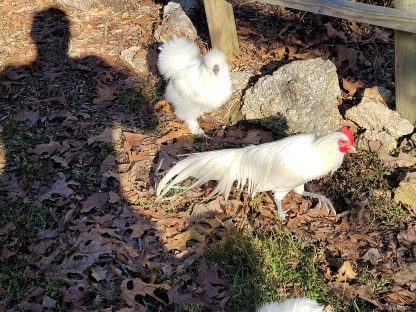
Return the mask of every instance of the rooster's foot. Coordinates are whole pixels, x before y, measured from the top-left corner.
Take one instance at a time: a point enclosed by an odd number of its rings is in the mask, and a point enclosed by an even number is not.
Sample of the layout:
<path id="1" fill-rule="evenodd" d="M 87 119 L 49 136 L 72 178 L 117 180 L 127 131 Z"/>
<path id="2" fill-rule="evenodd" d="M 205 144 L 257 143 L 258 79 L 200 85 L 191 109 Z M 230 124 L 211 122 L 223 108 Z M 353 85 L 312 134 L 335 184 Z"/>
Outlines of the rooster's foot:
<path id="1" fill-rule="evenodd" d="M 277 206 L 276 208 L 278 216 L 283 220 L 286 220 L 288 215 L 288 210 L 285 211 L 283 210 L 281 202 L 276 202 L 276 206 Z"/>
<path id="2" fill-rule="evenodd" d="M 186 123 L 191 134 L 200 137 L 208 137 L 204 132 L 202 128 L 199 125 L 198 121 L 196 120 L 188 120 L 190 121 L 186 121 Z"/>
<path id="3" fill-rule="evenodd" d="M 331 202 L 328 198 L 323 195 L 309 192 L 304 191 L 301 195 L 306 196 L 318 199 L 318 204 L 320 209 L 322 206 L 323 205 L 327 208 L 328 214 L 331 214 L 331 212 L 335 215 L 336 215 L 336 211 Z"/>

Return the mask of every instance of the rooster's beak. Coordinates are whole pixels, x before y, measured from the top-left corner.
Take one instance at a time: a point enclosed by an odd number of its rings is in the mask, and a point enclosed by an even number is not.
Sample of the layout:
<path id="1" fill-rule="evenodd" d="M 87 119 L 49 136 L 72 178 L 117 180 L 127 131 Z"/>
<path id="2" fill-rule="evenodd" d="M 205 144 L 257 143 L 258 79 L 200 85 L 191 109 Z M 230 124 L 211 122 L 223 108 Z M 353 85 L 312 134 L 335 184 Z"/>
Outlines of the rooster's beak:
<path id="1" fill-rule="evenodd" d="M 214 66 L 213 71 L 215 75 L 218 75 L 219 70 L 219 66 L 217 64 L 215 65 Z"/>

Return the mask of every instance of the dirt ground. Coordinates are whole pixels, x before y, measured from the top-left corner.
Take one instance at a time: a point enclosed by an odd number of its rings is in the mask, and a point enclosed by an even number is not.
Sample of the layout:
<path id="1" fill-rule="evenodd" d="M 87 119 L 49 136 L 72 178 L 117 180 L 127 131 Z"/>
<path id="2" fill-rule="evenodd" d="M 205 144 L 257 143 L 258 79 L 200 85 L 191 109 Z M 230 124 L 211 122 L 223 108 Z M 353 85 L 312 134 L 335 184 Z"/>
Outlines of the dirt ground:
<path id="1" fill-rule="evenodd" d="M 245 194 L 234 194 L 228 203 L 221 196 L 205 201 L 201 197 L 213 189 L 210 185 L 180 194 L 170 201 L 156 203 L 154 193 L 161 174 L 186 153 L 268 142 L 276 139 L 272 132 L 247 124 L 221 126 L 209 118 L 201 124 L 214 140 L 208 141 L 188 135 L 186 127 L 176 119 L 169 104 L 163 100 L 164 84 L 156 69 L 158 45 L 152 34 L 161 21 L 163 4 L 152 1 L 96 1 L 90 11 L 85 12 L 47 0 L 16 0 L 0 2 L 0 119 L 1 123 L 0 232 L 0 311 L 231 311 L 231 282 L 224 276 L 224 268 L 206 255 L 208 248 L 225 240 L 230 226 L 242 232 L 261 230 L 263 234 L 277 227 L 299 237 L 321 253 L 315 256 L 314 263 L 330 296 L 338 299 L 336 305 L 319 298 L 335 311 L 414 311 L 416 307 L 416 220 L 410 209 L 393 203 L 392 192 L 405 172 L 415 171 L 415 167 L 388 166 L 372 154 L 361 152 L 346 159 L 342 168 L 334 176 L 311 182 L 309 188 L 328 195 L 334 202 L 339 215 L 333 217 L 308 199 L 292 194 L 285 198 L 284 206 L 291 211 L 288 222 L 282 223 L 275 213 L 274 203 L 264 194 L 251 201 Z M 337 66 L 342 94 L 342 105 L 347 108 L 357 103 L 364 87 L 381 86 L 394 93 L 394 38 L 392 30 L 252 2 L 233 1 L 242 55 L 230 61 L 232 69 L 251 68 L 256 74 L 255 80 L 292 61 L 320 57 L 332 60 Z M 136 75 L 119 60 L 120 52 L 135 45 L 145 52 L 138 55 L 149 62 L 148 72 Z M 198 31 L 200 47 L 209 46 L 209 39 L 203 10 L 198 9 L 191 16 Z M 308 285 L 278 285 L 275 299 L 307 293 Z M 409 139 L 400 145 L 400 151 L 411 153 L 416 143 Z M 254 307 L 262 298 L 251 298 Z"/>

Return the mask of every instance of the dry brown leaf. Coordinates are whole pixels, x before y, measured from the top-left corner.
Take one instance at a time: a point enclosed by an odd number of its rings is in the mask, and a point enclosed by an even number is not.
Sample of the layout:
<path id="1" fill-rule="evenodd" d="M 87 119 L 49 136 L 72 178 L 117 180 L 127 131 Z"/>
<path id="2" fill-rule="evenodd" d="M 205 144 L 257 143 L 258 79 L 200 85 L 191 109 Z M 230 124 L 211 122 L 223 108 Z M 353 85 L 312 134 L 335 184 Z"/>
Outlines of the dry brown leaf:
<path id="1" fill-rule="evenodd" d="M 347 281 L 351 279 L 354 279 L 357 275 L 356 271 L 355 273 L 354 271 L 350 262 L 351 261 L 344 261 L 343 265 L 342 265 L 338 271 L 336 282 L 342 282 Z"/>
<path id="2" fill-rule="evenodd" d="M 348 48 L 343 45 L 338 44 L 335 48 L 336 55 L 337 55 L 334 63 L 335 63 L 338 69 L 342 68 L 344 62 L 348 62 L 347 67 L 349 69 L 356 70 L 358 61 L 362 56 L 362 52 L 356 49 L 352 48 Z"/>
<path id="3" fill-rule="evenodd" d="M 91 276 L 98 282 L 99 282 L 106 279 L 108 275 L 109 274 L 108 269 L 97 266 L 91 269 Z"/>
<path id="4" fill-rule="evenodd" d="M 163 303 L 166 303 L 156 296 L 155 297 L 154 291 L 158 289 L 162 289 L 169 290 L 171 287 L 167 284 L 155 284 L 147 283 L 143 282 L 140 278 L 136 278 L 132 279 L 129 278 L 124 280 L 121 284 L 121 289 L 122 295 L 127 305 L 134 307 L 138 305 L 135 297 L 139 295 L 144 296 L 148 295 Z"/>
<path id="5" fill-rule="evenodd" d="M 194 227 L 190 227 L 189 229 L 172 237 L 168 238 L 164 244 L 165 248 L 169 251 L 174 250 L 180 250 L 178 251 L 186 250 L 187 245 L 188 241 L 193 240 L 197 241 L 201 243 L 204 243 L 207 235 L 199 233 Z"/>
<path id="6" fill-rule="evenodd" d="M 275 56 L 275 58 L 280 59 L 284 58 L 284 57 L 286 53 L 286 47 L 282 46 L 280 47 L 278 47 L 274 48 L 268 52 L 271 54 L 273 53 Z"/>
<path id="7" fill-rule="evenodd" d="M 156 110 L 161 110 L 165 113 L 168 114 L 172 114 L 174 112 L 173 108 L 169 103 L 169 102 L 165 100 L 161 100 L 157 102 L 154 107 L 155 107 Z M 169 123 L 170 125 L 170 122 Z"/>
<path id="8" fill-rule="evenodd" d="M 76 285 L 76 284 L 71 286 L 67 289 L 61 291 L 62 298 L 63 302 L 68 302 L 73 303 L 79 305 L 88 300 L 89 296 L 89 290 L 84 286 L 86 285 Z"/>
<path id="9" fill-rule="evenodd" d="M 244 37 L 249 35 L 252 34 L 257 36 L 259 34 L 256 31 L 249 27 L 245 26 L 238 26 L 237 29 L 237 34 Z"/>
<path id="10" fill-rule="evenodd" d="M 37 123 L 37 122 L 40 118 L 39 112 L 37 111 L 33 111 L 19 110 L 16 115 L 15 118 L 16 121 L 28 121 L 33 125 Z"/>
<path id="11" fill-rule="evenodd" d="M 121 198 L 120 197 L 117 193 L 110 191 L 109 194 L 109 203 L 113 203 L 112 204 L 121 202 Z"/>
<path id="12" fill-rule="evenodd" d="M 416 301 L 416 292 L 405 289 L 399 286 L 395 286 L 392 290 L 387 296 L 388 300 L 399 304 L 406 305 L 410 305 L 415 303 Z"/>
<path id="13" fill-rule="evenodd" d="M 67 198 L 75 193 L 74 192 L 68 185 L 80 185 L 74 181 L 70 181 L 66 182 L 66 177 L 64 173 L 60 172 L 58 172 L 55 181 L 48 191 L 47 191 L 38 197 L 41 202 L 45 200 L 50 199 L 54 195 L 58 195 L 62 197 Z"/>
<path id="14" fill-rule="evenodd" d="M 115 85 L 107 85 L 103 84 L 100 86 L 97 85 L 97 89 L 98 97 L 94 99 L 93 100 L 93 104 L 97 106 L 104 106 L 109 104 L 109 102 L 113 101 L 116 97 L 114 94 L 116 87 Z"/>
<path id="15" fill-rule="evenodd" d="M 324 271 L 324 276 L 327 280 L 331 280 L 332 278 L 331 271 L 329 267 L 327 267 L 325 273 Z"/>
<path id="16" fill-rule="evenodd" d="M 50 297 L 45 295 L 43 298 L 42 303 L 42 304 L 44 308 L 55 309 L 57 305 L 58 301 Z"/>
<path id="17" fill-rule="evenodd" d="M 188 133 L 188 129 L 183 125 L 179 128 L 174 131 L 172 131 L 163 136 L 164 137 L 158 138 L 155 143 L 159 145 L 165 142 L 185 136 L 189 135 Z"/>
<path id="18" fill-rule="evenodd" d="M 394 273 L 393 278 L 395 282 L 396 283 L 400 285 L 406 285 L 404 284 L 413 285 L 411 284 L 416 285 L 416 262 L 412 262 L 408 263 L 404 263 L 400 268 L 400 270 Z"/>
<path id="19" fill-rule="evenodd" d="M 144 234 L 147 231 L 155 228 L 155 225 L 147 219 L 143 218 L 143 220 L 138 220 L 138 223 L 135 223 L 130 226 L 125 230 L 132 233 L 129 235 L 131 239 L 140 239 Z"/>
<path id="20" fill-rule="evenodd" d="M 326 26 L 325 27 L 327 31 L 328 37 L 331 38 L 339 38 L 343 40 L 347 40 L 347 38 L 343 32 L 342 31 L 338 31 L 332 26 L 331 22 L 329 22 L 322 25 Z"/>
<path id="21" fill-rule="evenodd" d="M 274 140 L 272 133 L 269 131 L 264 130 L 260 129 L 252 129 L 248 131 L 246 136 L 242 139 L 243 142 L 253 144 L 260 144 L 270 142 Z"/>
<path id="22" fill-rule="evenodd" d="M 228 302 L 229 298 L 228 287 L 228 283 L 224 280 L 219 277 L 219 268 L 217 264 L 209 268 L 206 262 L 203 260 L 199 263 L 198 272 L 197 282 L 203 287 L 204 291 L 204 298 L 206 303 L 210 304 L 214 304 L 219 311 L 221 311 L 225 308 L 225 304 Z"/>
<path id="23" fill-rule="evenodd" d="M 87 139 L 88 146 L 89 145 L 96 142 L 104 142 L 116 144 L 120 142 L 121 142 L 122 131 L 121 128 L 117 128 L 113 129 L 110 127 L 108 127 L 104 129 L 104 131 L 100 134 Z"/>
<path id="24" fill-rule="evenodd" d="M 91 195 L 82 203 L 81 213 L 87 213 L 94 209 L 98 209 L 99 210 L 104 208 L 109 198 L 109 197 L 108 193 L 95 193 Z"/>
<path id="25" fill-rule="evenodd" d="M 383 308 L 383 304 L 379 300 L 375 298 L 374 289 L 369 285 L 351 285 L 347 283 L 343 282 L 330 282 L 327 284 L 330 290 L 343 297 L 345 296 L 348 298 L 353 299 L 357 296 L 360 298 L 369 302 L 381 309 Z"/>
<path id="26" fill-rule="evenodd" d="M 200 219 L 211 218 L 218 214 L 222 212 L 224 212 L 225 204 L 224 200 L 225 199 L 220 196 L 217 197 L 217 198 L 213 200 L 208 203 L 200 203 L 195 205 L 190 216 L 190 221 L 195 222 Z"/>
<path id="27" fill-rule="evenodd" d="M 387 30 L 376 26 L 374 26 L 374 34 L 373 32 L 374 39 L 379 40 L 383 42 L 389 42 L 390 40 L 390 38 L 393 33 L 391 30 Z"/>
<path id="28" fill-rule="evenodd" d="M 40 144 L 36 145 L 35 148 L 31 149 L 28 150 L 28 154 L 29 153 L 35 154 L 42 157 L 48 157 L 54 153 L 59 149 L 61 148 L 61 146 L 58 142 L 52 141 L 48 142 L 50 143 Z"/>
<path id="29" fill-rule="evenodd" d="M 365 87 L 366 86 L 365 83 L 360 80 L 357 80 L 353 82 L 352 80 L 348 80 L 344 78 L 342 78 L 342 86 L 347 92 L 348 90 L 348 95 L 353 96 L 357 91 L 357 89 L 360 89 Z"/>

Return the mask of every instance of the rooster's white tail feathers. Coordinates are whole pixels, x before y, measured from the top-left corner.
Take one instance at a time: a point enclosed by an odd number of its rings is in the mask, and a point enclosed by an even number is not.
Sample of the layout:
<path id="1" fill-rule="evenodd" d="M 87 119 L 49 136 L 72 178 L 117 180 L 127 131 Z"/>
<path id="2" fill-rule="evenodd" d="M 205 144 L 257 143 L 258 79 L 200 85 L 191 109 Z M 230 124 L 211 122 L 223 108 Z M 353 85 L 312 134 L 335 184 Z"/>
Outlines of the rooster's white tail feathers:
<path id="1" fill-rule="evenodd" d="M 227 198 L 233 183 L 237 178 L 237 174 L 232 172 L 239 169 L 240 165 L 238 162 L 238 155 L 241 154 L 241 149 L 229 149 L 225 150 L 206 152 L 193 154 L 180 161 L 172 168 L 168 172 L 158 184 L 156 192 L 159 197 L 163 197 L 173 186 L 185 180 L 190 177 L 195 177 L 195 182 L 185 189 L 190 189 L 199 186 L 211 180 L 217 180 L 219 182 L 216 188 L 211 195 L 212 196 L 223 192 Z"/>
<path id="2" fill-rule="evenodd" d="M 195 64 L 201 61 L 200 51 L 194 42 L 190 42 L 183 38 L 175 38 L 168 41 L 162 45 L 158 60 L 158 67 L 160 72 L 165 79 L 169 79 L 180 73 L 188 67 Z"/>

